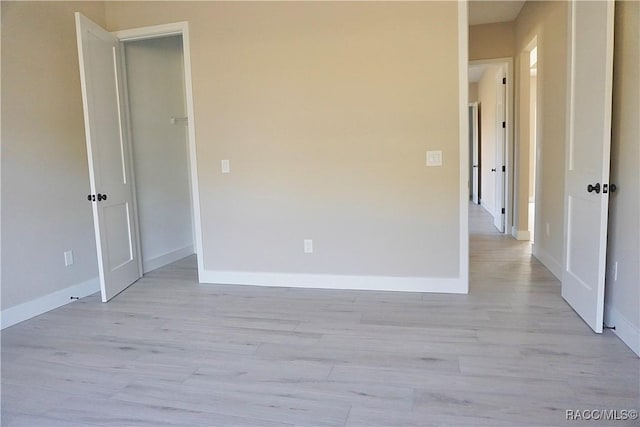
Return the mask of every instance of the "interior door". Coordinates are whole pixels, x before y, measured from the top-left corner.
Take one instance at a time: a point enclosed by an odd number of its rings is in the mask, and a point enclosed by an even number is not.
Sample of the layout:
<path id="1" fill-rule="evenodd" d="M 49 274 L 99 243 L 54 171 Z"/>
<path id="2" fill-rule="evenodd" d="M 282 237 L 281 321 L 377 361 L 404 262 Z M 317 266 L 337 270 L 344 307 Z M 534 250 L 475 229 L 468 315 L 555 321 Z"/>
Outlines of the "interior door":
<path id="1" fill-rule="evenodd" d="M 596 333 L 603 332 L 603 318 L 608 207 L 612 87 L 614 1 L 589 2 L 573 1 L 570 5 L 570 59 L 568 144 L 565 189 L 565 254 L 562 279 L 562 296 Z"/>
<path id="2" fill-rule="evenodd" d="M 479 173 L 480 167 L 479 158 L 478 112 L 478 103 L 472 103 L 469 107 L 469 114 L 471 146 L 471 192 L 473 203 L 480 204 L 479 191 Z"/>
<path id="3" fill-rule="evenodd" d="M 124 138 L 122 110 L 121 106 L 122 92 L 119 84 L 121 80 L 119 63 L 120 59 L 119 40 L 81 14 L 76 13 L 76 22 L 82 94 L 91 191 L 89 197 L 93 210 L 102 301 L 106 302 L 137 280 L 141 276 L 138 262 L 139 256 L 137 245 L 129 153 L 129 148 Z"/>
<path id="4" fill-rule="evenodd" d="M 506 173 L 505 168 L 506 115 L 506 86 L 503 82 L 505 77 L 504 71 L 501 67 L 496 76 L 496 151 L 495 194 L 494 225 L 500 232 L 504 233 L 505 229 L 505 177 Z"/>

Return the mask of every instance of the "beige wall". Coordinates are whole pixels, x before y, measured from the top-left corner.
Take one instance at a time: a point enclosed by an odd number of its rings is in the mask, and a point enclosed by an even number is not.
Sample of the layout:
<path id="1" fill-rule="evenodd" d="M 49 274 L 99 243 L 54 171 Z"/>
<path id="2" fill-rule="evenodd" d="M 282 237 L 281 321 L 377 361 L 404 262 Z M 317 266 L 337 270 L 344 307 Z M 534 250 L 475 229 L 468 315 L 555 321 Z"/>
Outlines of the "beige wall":
<path id="1" fill-rule="evenodd" d="M 515 80 L 529 79 L 528 65 L 524 67 L 520 55 L 536 35 L 538 47 L 538 97 L 537 101 L 538 141 L 539 159 L 536 192 L 536 214 L 534 254 L 556 275 L 560 275 L 563 256 L 565 147 L 566 129 L 567 37 L 568 2 L 526 2 L 516 22 L 517 63 L 515 68 L 519 72 Z M 520 154 L 519 163 L 522 171 L 527 171 L 529 162 L 528 128 L 519 128 L 517 132 L 516 149 Z M 518 203 L 519 222 L 518 229 L 527 230 L 527 223 L 522 220 L 527 211 L 528 195 L 528 182 L 524 185 L 525 176 L 521 176 L 520 197 Z M 517 104 L 521 124 L 528 116 L 528 97 L 520 93 Z"/>
<path id="2" fill-rule="evenodd" d="M 511 57 L 515 55 L 515 25 L 513 21 L 509 22 L 469 26 L 469 61 Z"/>
<path id="3" fill-rule="evenodd" d="M 640 55 L 640 36 L 639 32 L 640 16 L 640 2 L 616 2 L 613 104 L 612 120 L 611 171 L 610 182 L 617 184 L 620 190 L 610 195 L 609 237 L 607 258 L 608 270 L 606 285 L 605 308 L 605 322 L 609 325 L 616 326 L 616 331 L 640 356 L 640 289 L 638 285 L 640 276 L 640 193 L 638 186 L 640 182 Z M 613 264 L 618 261 L 618 276 L 616 281 L 613 276 Z"/>
<path id="4" fill-rule="evenodd" d="M 85 198 L 90 189 L 85 144 L 74 18 L 73 12 L 79 10 L 97 22 L 104 23 L 104 8 L 102 3 L 10 2 L 2 1 L 2 10 L 2 100 L 2 190 L 2 310 L 95 278 L 98 274 L 91 207 Z M 63 251 L 73 250 L 75 264 L 65 268 Z"/>
<path id="5" fill-rule="evenodd" d="M 403 3 L 239 3 L 112 2 L 106 4 L 108 28 L 112 30 L 184 20 L 190 21 L 191 46 L 205 271 L 222 271 L 437 277 L 457 277 L 459 264 L 459 169 L 457 33 L 457 4 L 449 2 Z M 425 168 L 425 150 L 443 150 L 444 167 Z M 303 254 L 303 239 L 314 239 L 314 254 Z M 232 174 L 220 174 L 220 160 L 230 159 Z"/>

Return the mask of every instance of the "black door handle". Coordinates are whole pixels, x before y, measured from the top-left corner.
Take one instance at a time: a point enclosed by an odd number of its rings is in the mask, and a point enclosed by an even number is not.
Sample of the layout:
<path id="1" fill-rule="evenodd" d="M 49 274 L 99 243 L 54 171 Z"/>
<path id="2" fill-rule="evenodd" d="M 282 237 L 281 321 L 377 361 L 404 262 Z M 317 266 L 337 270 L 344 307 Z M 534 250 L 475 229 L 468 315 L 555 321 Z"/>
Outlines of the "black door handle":
<path id="1" fill-rule="evenodd" d="M 492 168 L 491 171 L 492 172 L 496 172 L 496 168 Z"/>
<path id="2" fill-rule="evenodd" d="M 97 198 L 98 201 L 107 200 L 107 196 L 106 194 L 102 194 L 98 193 Z"/>
<path id="3" fill-rule="evenodd" d="M 587 191 L 590 193 L 594 191 L 598 194 L 600 193 L 600 183 L 596 183 L 596 185 L 594 186 L 590 184 L 587 187 Z"/>

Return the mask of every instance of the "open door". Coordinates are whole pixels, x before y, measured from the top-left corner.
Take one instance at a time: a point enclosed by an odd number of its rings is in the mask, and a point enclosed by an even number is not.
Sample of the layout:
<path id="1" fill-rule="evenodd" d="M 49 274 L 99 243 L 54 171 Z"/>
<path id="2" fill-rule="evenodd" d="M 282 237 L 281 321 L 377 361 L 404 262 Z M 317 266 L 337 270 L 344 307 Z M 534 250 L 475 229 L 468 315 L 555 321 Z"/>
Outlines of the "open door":
<path id="1" fill-rule="evenodd" d="M 118 39 L 82 15 L 75 13 L 86 138 L 91 192 L 89 196 L 93 211 L 102 299 L 105 303 L 141 277 L 138 251 L 129 147 L 125 140 L 126 134 L 123 130 L 123 113 L 121 107 L 122 94 L 120 86 L 120 45 Z"/>
<path id="2" fill-rule="evenodd" d="M 506 76 L 504 68 L 500 68 L 496 77 L 496 146 L 495 150 L 496 155 L 495 192 L 495 206 L 494 225 L 501 233 L 505 233 L 505 187 L 506 165 L 505 153 L 506 148 Z"/>
<path id="3" fill-rule="evenodd" d="M 568 141 L 565 192 L 565 254 L 562 279 L 562 296 L 595 332 L 603 332 L 603 318 L 608 211 L 612 89 L 614 1 L 585 2 L 573 0 L 570 5 L 570 64 L 568 101 L 569 111 Z"/>

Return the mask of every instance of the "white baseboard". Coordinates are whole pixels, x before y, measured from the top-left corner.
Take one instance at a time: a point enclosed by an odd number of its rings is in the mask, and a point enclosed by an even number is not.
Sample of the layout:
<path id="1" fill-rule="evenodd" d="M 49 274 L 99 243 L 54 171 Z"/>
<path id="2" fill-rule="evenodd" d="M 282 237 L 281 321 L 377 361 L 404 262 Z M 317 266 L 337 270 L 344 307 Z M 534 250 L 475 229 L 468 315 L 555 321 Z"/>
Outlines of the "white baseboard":
<path id="1" fill-rule="evenodd" d="M 604 322 L 606 326 L 615 327 L 613 331 L 634 353 L 640 357 L 640 329 L 635 326 L 616 309 L 607 304 L 606 303 L 604 313 Z"/>
<path id="2" fill-rule="evenodd" d="M 270 273 L 254 272 L 224 271 L 205 270 L 199 278 L 201 283 L 216 284 L 243 285 L 282 287 L 311 288 L 355 290 L 393 291 L 467 294 L 469 283 L 460 278 L 401 277 L 381 276 L 366 276 L 307 274 Z"/>
<path id="3" fill-rule="evenodd" d="M 527 241 L 531 240 L 530 231 L 528 230 L 518 230 L 514 227 L 512 227 L 512 236 L 517 240 L 523 241 Z"/>
<path id="4" fill-rule="evenodd" d="M 159 256 L 154 258 L 148 259 L 143 259 L 143 273 L 146 273 L 169 264 L 179 260 L 188 256 L 194 254 L 194 249 L 193 245 L 189 245 L 184 247 Z"/>
<path id="5" fill-rule="evenodd" d="M 532 252 L 535 258 L 537 258 L 558 280 L 562 280 L 562 263 L 558 261 L 547 252 L 534 243 L 532 247 Z"/>
<path id="6" fill-rule="evenodd" d="M 493 217 L 495 217 L 494 212 L 495 211 L 491 208 L 481 200 L 481 207 L 482 207 Z"/>
<path id="7" fill-rule="evenodd" d="M 3 329 L 34 317 L 74 301 L 70 297 L 77 297 L 82 298 L 100 291 L 99 277 L 96 277 L 82 283 L 68 287 L 44 296 L 9 308 L 2 311 L 0 315 L 0 328 Z"/>

